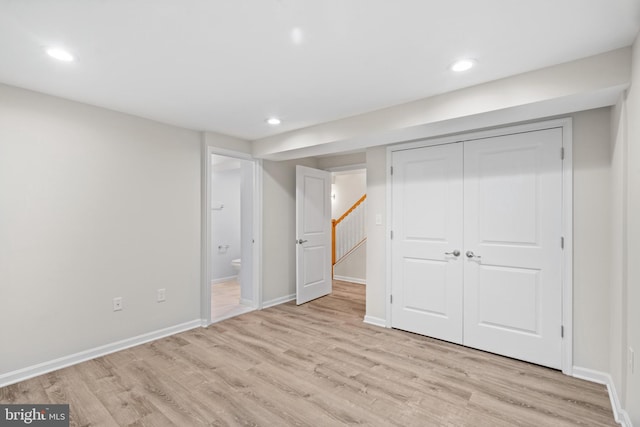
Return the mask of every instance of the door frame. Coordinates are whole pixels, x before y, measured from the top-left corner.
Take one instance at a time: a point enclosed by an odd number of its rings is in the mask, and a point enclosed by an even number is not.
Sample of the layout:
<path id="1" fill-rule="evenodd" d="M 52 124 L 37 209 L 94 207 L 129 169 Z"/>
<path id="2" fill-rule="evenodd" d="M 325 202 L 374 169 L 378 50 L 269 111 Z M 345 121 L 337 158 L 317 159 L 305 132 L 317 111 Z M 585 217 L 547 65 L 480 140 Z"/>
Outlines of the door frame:
<path id="1" fill-rule="evenodd" d="M 562 259 L 562 322 L 563 332 L 561 365 L 563 374 L 573 375 L 573 164 L 572 149 L 573 145 L 572 126 L 572 117 L 549 120 L 520 125 L 509 126 L 488 130 L 467 132 L 451 136 L 430 138 L 411 142 L 403 142 L 386 147 L 386 234 L 388 243 L 386 247 L 386 319 L 385 326 L 391 329 L 391 303 L 392 259 L 391 247 L 392 217 L 392 183 L 391 176 L 392 156 L 393 152 L 431 146 L 523 133 L 555 128 L 562 128 L 562 145 L 564 153 L 562 168 L 562 235 L 564 239 L 564 247 Z"/>
<path id="2" fill-rule="evenodd" d="M 262 299 L 262 193 L 263 168 L 262 160 L 253 158 L 250 154 L 242 152 L 209 146 L 203 144 L 202 155 L 202 175 L 201 244 L 201 305 L 200 309 L 201 315 L 201 326 L 206 327 L 212 323 L 211 306 L 211 267 L 210 262 L 212 253 L 211 232 L 211 156 L 215 154 L 253 162 L 253 211 L 252 215 L 254 240 L 253 247 L 253 285 L 253 299 L 252 308 L 260 310 L 263 306 Z"/>

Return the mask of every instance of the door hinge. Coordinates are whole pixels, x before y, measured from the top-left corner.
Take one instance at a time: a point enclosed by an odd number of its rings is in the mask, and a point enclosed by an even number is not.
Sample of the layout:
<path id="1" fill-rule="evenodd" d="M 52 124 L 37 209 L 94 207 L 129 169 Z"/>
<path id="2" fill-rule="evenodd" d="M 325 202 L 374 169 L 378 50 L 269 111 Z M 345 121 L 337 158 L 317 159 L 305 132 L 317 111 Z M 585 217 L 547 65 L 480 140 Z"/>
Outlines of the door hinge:
<path id="1" fill-rule="evenodd" d="M 391 166 L 390 169 L 390 174 L 393 175 L 393 166 Z"/>
<path id="2" fill-rule="evenodd" d="M 390 295 L 390 302 L 392 305 L 393 301 L 393 295 Z"/>
<path id="3" fill-rule="evenodd" d="M 561 160 L 564 160 L 565 156 L 565 150 L 563 146 L 561 149 Z"/>
<path id="4" fill-rule="evenodd" d="M 565 337 L 564 336 L 564 326 L 561 326 L 561 338 Z"/>
<path id="5" fill-rule="evenodd" d="M 393 230 L 391 230 L 390 233 L 390 237 L 392 240 L 394 235 L 393 234 Z"/>
<path id="6" fill-rule="evenodd" d="M 564 237 L 561 237 L 561 243 L 560 241 L 561 245 L 561 249 L 564 249 Z"/>

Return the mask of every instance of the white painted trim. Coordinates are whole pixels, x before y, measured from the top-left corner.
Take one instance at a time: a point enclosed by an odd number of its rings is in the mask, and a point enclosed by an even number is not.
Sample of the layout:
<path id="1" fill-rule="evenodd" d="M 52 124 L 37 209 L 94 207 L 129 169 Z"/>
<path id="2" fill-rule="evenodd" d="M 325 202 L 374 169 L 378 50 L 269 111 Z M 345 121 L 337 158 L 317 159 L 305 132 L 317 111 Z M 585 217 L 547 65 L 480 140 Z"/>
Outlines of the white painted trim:
<path id="1" fill-rule="evenodd" d="M 366 163 L 358 163 L 356 164 L 346 165 L 328 168 L 324 170 L 334 173 L 332 172 L 341 172 L 357 170 L 364 169 L 366 172 Z"/>
<path id="2" fill-rule="evenodd" d="M 344 281 L 353 283 L 358 284 L 366 285 L 366 280 L 361 278 L 357 278 L 345 276 L 341 276 L 337 275 L 334 274 L 333 280 L 337 280 Z"/>
<path id="3" fill-rule="evenodd" d="M 201 166 L 201 262 L 200 316 L 206 327 L 211 321 L 211 289 L 210 266 L 211 243 L 210 234 L 211 212 L 210 182 L 211 180 L 211 148 L 207 145 L 205 133 L 202 133 Z"/>
<path id="4" fill-rule="evenodd" d="M 253 240 L 253 307 L 259 310 L 263 308 L 262 264 L 263 256 L 262 238 L 263 234 L 263 159 L 254 160 L 254 196 L 253 205 L 254 209 L 253 228 L 254 235 Z"/>
<path id="5" fill-rule="evenodd" d="M 572 375 L 573 367 L 573 137 L 572 128 L 573 122 L 572 117 L 560 120 L 563 138 L 562 145 L 564 149 L 563 172 L 562 209 L 562 231 L 564 239 L 564 244 L 562 272 L 562 293 L 563 297 L 562 312 L 562 321 L 564 333 L 562 345 L 562 372 L 567 375 Z"/>
<path id="6" fill-rule="evenodd" d="M 232 276 L 230 276 L 216 279 L 212 279 L 210 282 L 211 285 L 222 283 L 230 281 L 237 279 L 238 276 L 236 275 Z"/>
<path id="7" fill-rule="evenodd" d="M 212 318 L 211 322 L 209 323 L 210 325 L 216 323 L 221 322 L 240 315 L 254 311 L 256 309 L 250 306 L 241 306 L 237 308 L 237 309 L 230 313 L 226 315 L 220 317 L 216 317 Z"/>
<path id="8" fill-rule="evenodd" d="M 266 301 L 263 302 L 262 307 L 264 309 L 278 305 L 291 301 L 296 299 L 296 294 L 291 294 L 285 296 Z"/>
<path id="9" fill-rule="evenodd" d="M 627 411 L 623 410 L 625 409 L 621 409 L 618 413 L 618 419 L 615 421 L 622 425 L 622 427 L 633 427 L 633 422 L 632 424 L 631 418 Z M 614 418 L 616 414 L 614 410 Z"/>
<path id="10" fill-rule="evenodd" d="M 119 351 L 152 341 L 159 339 L 202 326 L 202 319 L 197 319 L 191 321 L 147 333 L 90 349 L 31 366 L 27 367 L 0 375 L 0 388 L 44 374 Z"/>
<path id="11" fill-rule="evenodd" d="M 385 281 L 386 279 L 385 308 L 385 317 L 384 326 L 388 328 L 392 328 L 392 307 L 391 303 L 392 283 L 392 242 L 390 236 L 392 229 L 392 177 L 391 173 L 392 159 L 392 147 L 387 147 L 386 154 L 386 225 L 384 242 L 386 242 L 385 248 L 386 264 Z"/>
<path id="12" fill-rule="evenodd" d="M 374 326 L 383 327 L 387 327 L 386 323 L 387 323 L 386 319 L 376 317 L 367 315 L 365 315 L 363 322 Z"/>
<path id="13" fill-rule="evenodd" d="M 254 303 L 252 300 L 246 299 L 241 298 L 239 302 L 240 304 L 241 305 L 255 309 L 254 307 Z"/>
<path id="14" fill-rule="evenodd" d="M 625 427 L 633 427 L 629 414 L 622 408 L 614 382 L 610 374 L 581 367 L 573 366 L 573 377 L 601 384 L 606 385 L 610 400 L 615 421 Z"/>
<path id="15" fill-rule="evenodd" d="M 567 375 L 572 375 L 573 365 L 573 235 L 573 162 L 572 149 L 573 145 L 572 130 L 572 117 L 549 120 L 459 134 L 451 136 L 431 138 L 422 140 L 400 143 L 387 147 L 387 195 L 386 199 L 387 211 L 387 236 L 388 242 L 386 260 L 387 269 L 386 278 L 387 284 L 386 289 L 387 327 L 391 327 L 391 274 L 392 262 L 390 233 L 391 229 L 392 177 L 390 172 L 393 152 L 418 148 L 493 137 L 558 128 L 562 129 L 562 144 L 565 150 L 565 156 L 563 164 L 562 231 L 565 241 L 565 247 L 563 253 L 562 300 L 562 323 L 564 327 L 564 338 L 562 342 L 562 372 Z"/>
<path id="16" fill-rule="evenodd" d="M 408 142 L 399 142 L 388 147 L 388 152 L 399 151 L 458 142 L 496 137 L 521 133 L 537 131 L 548 129 L 571 127 L 572 117 L 547 120 L 517 125 L 506 125 L 502 127 L 492 129 L 471 131 L 450 136 L 436 137 L 420 140 Z"/>
<path id="17" fill-rule="evenodd" d="M 215 147 L 216 146 L 207 145 L 211 150 L 211 154 L 213 154 L 241 159 L 254 161 L 256 159 L 250 154 L 245 152 L 232 150 L 223 148 Z M 211 159 L 208 156 L 209 165 Z M 207 144 L 205 137 L 204 143 Z"/>

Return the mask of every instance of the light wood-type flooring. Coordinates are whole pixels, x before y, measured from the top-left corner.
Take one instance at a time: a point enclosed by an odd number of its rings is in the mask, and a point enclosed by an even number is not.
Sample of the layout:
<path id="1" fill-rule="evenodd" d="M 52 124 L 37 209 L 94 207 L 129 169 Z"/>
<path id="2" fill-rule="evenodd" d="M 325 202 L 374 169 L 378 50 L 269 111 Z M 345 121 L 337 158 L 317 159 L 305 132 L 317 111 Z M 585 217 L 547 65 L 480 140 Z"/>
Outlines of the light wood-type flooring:
<path id="1" fill-rule="evenodd" d="M 376 426 L 606 426 L 615 425 L 605 387 L 566 376 L 556 371 L 409 333 L 363 324 L 365 286 L 336 282 L 333 294 L 298 307 L 290 303 L 250 313 L 86 362 L 0 389 L 0 402 L 5 403 L 70 403 L 72 426 L 201 426 L 205 425 L 298 426 L 333 426 L 357 424 Z"/>
<path id="2" fill-rule="evenodd" d="M 221 321 L 240 314 L 246 313 L 253 310 L 253 308 L 240 304 L 241 291 L 239 283 L 235 280 L 232 280 L 227 282 L 219 283 L 211 285 L 211 308 L 212 322 Z"/>

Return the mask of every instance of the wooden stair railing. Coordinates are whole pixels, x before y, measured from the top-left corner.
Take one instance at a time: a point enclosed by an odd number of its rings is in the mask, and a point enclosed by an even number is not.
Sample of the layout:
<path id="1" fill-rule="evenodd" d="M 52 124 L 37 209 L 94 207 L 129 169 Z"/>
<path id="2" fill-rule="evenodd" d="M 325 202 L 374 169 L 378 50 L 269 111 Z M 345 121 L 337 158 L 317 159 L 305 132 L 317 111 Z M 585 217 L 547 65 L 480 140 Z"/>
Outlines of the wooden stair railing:
<path id="1" fill-rule="evenodd" d="M 336 231 L 340 223 L 341 223 L 349 217 L 366 199 L 366 193 L 357 201 L 342 215 L 337 219 L 332 220 L 332 265 L 334 265 L 340 260 L 335 258 L 337 257 L 336 250 Z M 348 248 L 350 249 L 343 252 L 339 258 L 349 253 L 352 248 Z M 354 247 L 362 241 L 364 237 L 359 240 L 352 246 Z"/>

